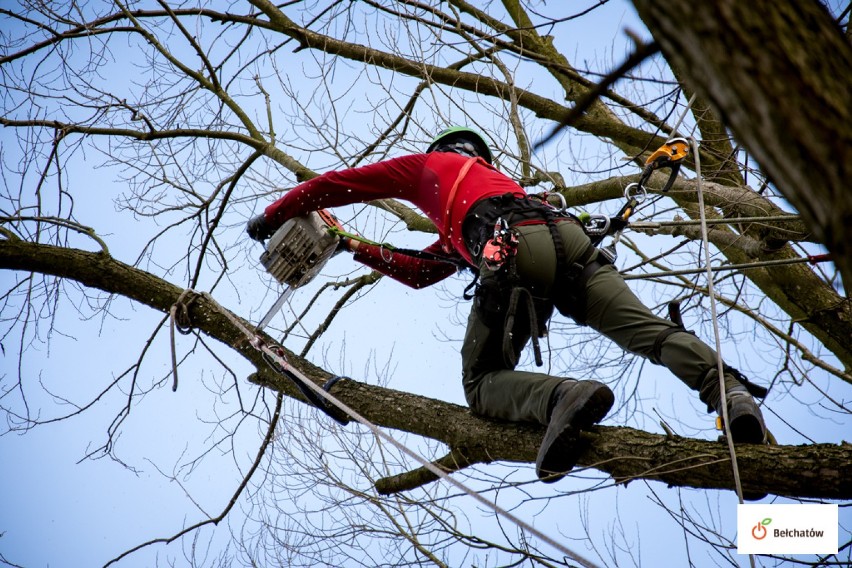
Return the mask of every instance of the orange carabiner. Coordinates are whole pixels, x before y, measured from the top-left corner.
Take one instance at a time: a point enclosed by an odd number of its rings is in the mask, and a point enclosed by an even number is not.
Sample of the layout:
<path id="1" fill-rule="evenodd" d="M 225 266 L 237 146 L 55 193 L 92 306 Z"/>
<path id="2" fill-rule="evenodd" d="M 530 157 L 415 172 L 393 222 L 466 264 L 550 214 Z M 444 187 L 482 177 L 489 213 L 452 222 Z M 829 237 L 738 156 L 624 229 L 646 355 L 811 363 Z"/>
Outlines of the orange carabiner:
<path id="1" fill-rule="evenodd" d="M 646 159 L 645 166 L 647 168 L 657 169 L 666 167 L 670 167 L 676 163 L 679 163 L 689 155 L 689 143 L 685 138 L 677 137 L 669 140 L 654 152 Z"/>
<path id="2" fill-rule="evenodd" d="M 671 172 L 670 176 L 662 191 L 664 192 L 668 191 L 676 179 L 681 163 L 689 155 L 689 143 L 685 138 L 677 137 L 669 140 L 654 152 L 646 159 L 645 166 L 638 185 L 643 187 L 646 182 L 654 171 L 661 168 L 670 168 Z"/>

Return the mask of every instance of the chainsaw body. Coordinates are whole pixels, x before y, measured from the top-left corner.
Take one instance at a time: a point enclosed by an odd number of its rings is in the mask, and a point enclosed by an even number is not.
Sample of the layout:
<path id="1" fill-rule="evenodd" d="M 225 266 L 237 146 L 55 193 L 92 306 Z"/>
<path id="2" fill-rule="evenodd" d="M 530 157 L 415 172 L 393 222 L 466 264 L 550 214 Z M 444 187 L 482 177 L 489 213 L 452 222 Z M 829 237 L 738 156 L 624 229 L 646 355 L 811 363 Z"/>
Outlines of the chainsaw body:
<path id="1" fill-rule="evenodd" d="M 336 221 L 327 211 L 317 211 L 307 215 L 287 220 L 270 238 L 260 260 L 266 271 L 280 283 L 295 288 L 310 282 L 320 271 L 336 250 L 340 240 L 338 236 L 329 232 L 329 227 L 337 225 Z"/>

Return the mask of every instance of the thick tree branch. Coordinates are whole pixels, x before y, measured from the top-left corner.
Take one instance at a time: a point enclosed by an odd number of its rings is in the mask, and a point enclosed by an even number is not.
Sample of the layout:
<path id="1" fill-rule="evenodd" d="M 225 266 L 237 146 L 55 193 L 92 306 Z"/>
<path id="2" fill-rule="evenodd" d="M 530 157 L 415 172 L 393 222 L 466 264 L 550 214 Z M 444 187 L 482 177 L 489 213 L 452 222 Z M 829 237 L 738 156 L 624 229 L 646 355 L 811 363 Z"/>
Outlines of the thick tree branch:
<path id="1" fill-rule="evenodd" d="M 474 415 L 467 408 L 432 399 L 348 380 L 335 383 L 332 393 L 374 423 L 382 427 L 397 429 L 441 441 L 451 448 L 464 448 L 464 455 L 471 463 L 495 461 L 533 462 L 543 431 L 541 426 L 488 420 Z M 579 463 L 606 472 L 619 482 L 641 479 L 657 480 L 671 485 L 701 488 L 733 489 L 733 482 L 726 445 L 721 443 L 658 435 L 622 427 L 599 427 L 582 438 L 587 447 Z M 846 474 L 852 466 L 852 445 L 815 444 L 803 446 L 738 446 L 738 460 L 744 491 L 751 493 L 765 492 L 787 496 L 841 499 L 852 499 L 852 479 Z M 151 274 L 120 262 L 104 254 L 20 241 L 0 240 L 0 269 L 31 271 L 75 280 L 87 286 L 122 295 L 164 313 L 177 301 L 182 289 Z M 296 398 L 295 390 L 288 381 L 266 369 L 243 335 L 223 314 L 200 297 L 189 307 L 189 316 L 197 330 L 220 341 L 254 363 L 260 369 L 250 380 Z M 329 373 L 290 353 L 290 362 L 318 384 L 329 377 Z"/>

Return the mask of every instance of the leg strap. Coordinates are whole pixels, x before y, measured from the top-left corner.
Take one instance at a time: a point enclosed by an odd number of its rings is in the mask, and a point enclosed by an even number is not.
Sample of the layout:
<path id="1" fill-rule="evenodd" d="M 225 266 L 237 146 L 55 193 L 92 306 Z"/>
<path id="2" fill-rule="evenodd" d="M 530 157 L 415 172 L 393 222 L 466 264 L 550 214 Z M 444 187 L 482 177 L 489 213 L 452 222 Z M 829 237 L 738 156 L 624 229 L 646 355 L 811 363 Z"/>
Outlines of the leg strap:
<path id="1" fill-rule="evenodd" d="M 504 361 L 509 368 L 514 368 L 518 362 L 513 342 L 513 331 L 518 303 L 522 295 L 526 298 L 526 308 L 528 313 L 530 334 L 534 352 L 536 365 L 540 367 L 543 363 L 539 341 L 539 330 L 534 299 L 528 289 L 516 285 L 512 290 L 509 301 L 503 332 L 503 353 Z"/>
<path id="2" fill-rule="evenodd" d="M 723 370 L 725 375 L 734 378 L 748 393 L 757 398 L 764 399 L 768 394 L 768 389 L 752 382 L 737 369 L 727 364 L 723 364 Z M 712 412 L 715 410 L 712 404 L 710 393 L 716 392 L 715 396 L 719 396 L 715 386 L 719 379 L 715 376 L 716 366 L 706 369 L 699 382 L 700 399 L 707 404 L 708 412 Z"/>
<path id="3" fill-rule="evenodd" d="M 672 334 L 681 332 L 696 335 L 691 331 L 684 328 L 679 301 L 673 299 L 668 305 L 669 319 L 678 326 L 673 328 L 668 328 L 660 332 L 655 339 L 651 361 L 655 364 L 662 365 L 661 356 L 661 352 L 664 341 Z"/>
<path id="4" fill-rule="evenodd" d="M 752 382 L 737 369 L 725 364 L 724 369 L 725 373 L 732 376 L 745 387 L 748 392 L 754 397 L 763 399 L 767 396 L 768 392 L 767 388 L 756 384 Z"/>

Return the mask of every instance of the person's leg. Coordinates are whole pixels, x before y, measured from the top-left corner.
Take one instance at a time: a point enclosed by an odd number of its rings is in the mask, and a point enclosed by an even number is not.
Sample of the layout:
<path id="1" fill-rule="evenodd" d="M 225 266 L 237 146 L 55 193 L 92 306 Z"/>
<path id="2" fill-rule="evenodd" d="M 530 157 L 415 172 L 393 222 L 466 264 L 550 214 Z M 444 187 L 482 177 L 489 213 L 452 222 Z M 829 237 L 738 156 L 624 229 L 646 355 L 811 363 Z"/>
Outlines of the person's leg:
<path id="1" fill-rule="evenodd" d="M 504 345 L 507 292 L 499 289 L 491 272 L 481 271 L 482 281 L 470 315 L 462 353 L 464 387 L 468 403 L 475 412 L 497 418 L 518 421 L 535 421 L 548 426 L 536 459 L 536 473 L 543 482 L 556 482 L 575 466 L 582 449 L 579 439 L 580 432 L 601 421 L 614 403 L 613 393 L 607 386 L 596 381 L 579 381 L 539 373 L 514 371 L 514 362 L 530 337 L 530 323 L 527 304 L 520 302 L 511 334 L 512 353 L 506 354 Z M 556 266 L 550 230 L 542 226 L 530 226 L 519 231 L 519 250 L 516 263 L 520 284 L 536 297 L 537 320 L 540 326 L 549 319 L 553 304 L 541 294 L 551 289 Z"/>
<path id="2" fill-rule="evenodd" d="M 717 353 L 693 334 L 682 329 L 675 323 L 656 316 L 636 297 L 615 269 L 609 265 L 601 268 L 589 279 L 586 288 L 586 324 L 607 336 L 627 351 L 638 354 L 666 367 L 690 388 L 700 392 L 701 400 L 721 414 L 721 401 L 717 371 Z M 765 426 L 759 409 L 743 384 L 735 378 L 735 372 L 725 372 L 726 392 L 732 393 L 728 400 L 729 417 L 735 441 L 751 443 L 762 442 L 765 436 Z"/>
<path id="3" fill-rule="evenodd" d="M 471 409 L 478 414 L 513 421 L 527 421 L 548 424 L 548 408 L 554 389 L 565 379 L 541 373 L 515 371 L 513 365 L 507 365 L 504 355 L 504 334 L 502 318 L 506 312 L 499 311 L 492 319 L 475 304 L 481 299 L 477 297 L 471 311 L 461 352 L 462 358 L 463 384 L 466 398 Z M 513 332 L 512 343 L 516 358 L 529 339 L 528 327 L 522 320 Z"/>
<path id="4" fill-rule="evenodd" d="M 716 364 L 716 352 L 694 335 L 680 329 L 677 324 L 653 314 L 633 293 L 612 265 L 608 265 L 599 269 L 589 280 L 586 287 L 586 324 L 610 338 L 627 351 L 640 355 L 669 368 L 677 377 L 691 388 L 697 390 L 704 374 Z M 658 362 L 655 356 L 655 345 L 658 351 Z M 663 338 L 658 346 L 658 338 Z"/>
<path id="5" fill-rule="evenodd" d="M 484 324 L 474 308 L 471 312 L 462 351 L 464 391 L 467 401 L 473 411 L 486 416 L 513 421 L 538 422 L 547 426 L 536 460 L 536 474 L 542 481 L 551 483 L 559 480 L 574 467 L 583 448 L 579 443 L 580 431 L 586 430 L 603 419 L 614 402 L 614 395 L 607 386 L 596 381 L 580 381 L 543 374 L 504 368 L 498 361 L 502 361 L 502 333 L 498 333 Z"/>
<path id="6" fill-rule="evenodd" d="M 467 402 L 475 412 L 492 417 L 516 421 L 534 421 L 546 425 L 549 421 L 549 405 L 555 388 L 564 378 L 533 372 L 515 371 L 515 362 L 531 336 L 527 303 L 522 301 L 518 303 L 512 331 L 504 329 L 511 288 L 506 275 L 489 270 L 483 266 L 480 270 L 480 280 L 474 300 L 462 349 L 463 381 Z M 541 329 L 553 312 L 552 303 L 547 298 L 553 283 L 556 266 L 555 255 L 551 233 L 544 224 L 520 226 L 516 229 L 519 240 L 517 255 L 514 260 L 520 285 L 529 291 L 536 299 L 538 324 Z M 504 346 L 505 333 L 511 333 L 511 348 Z"/>

